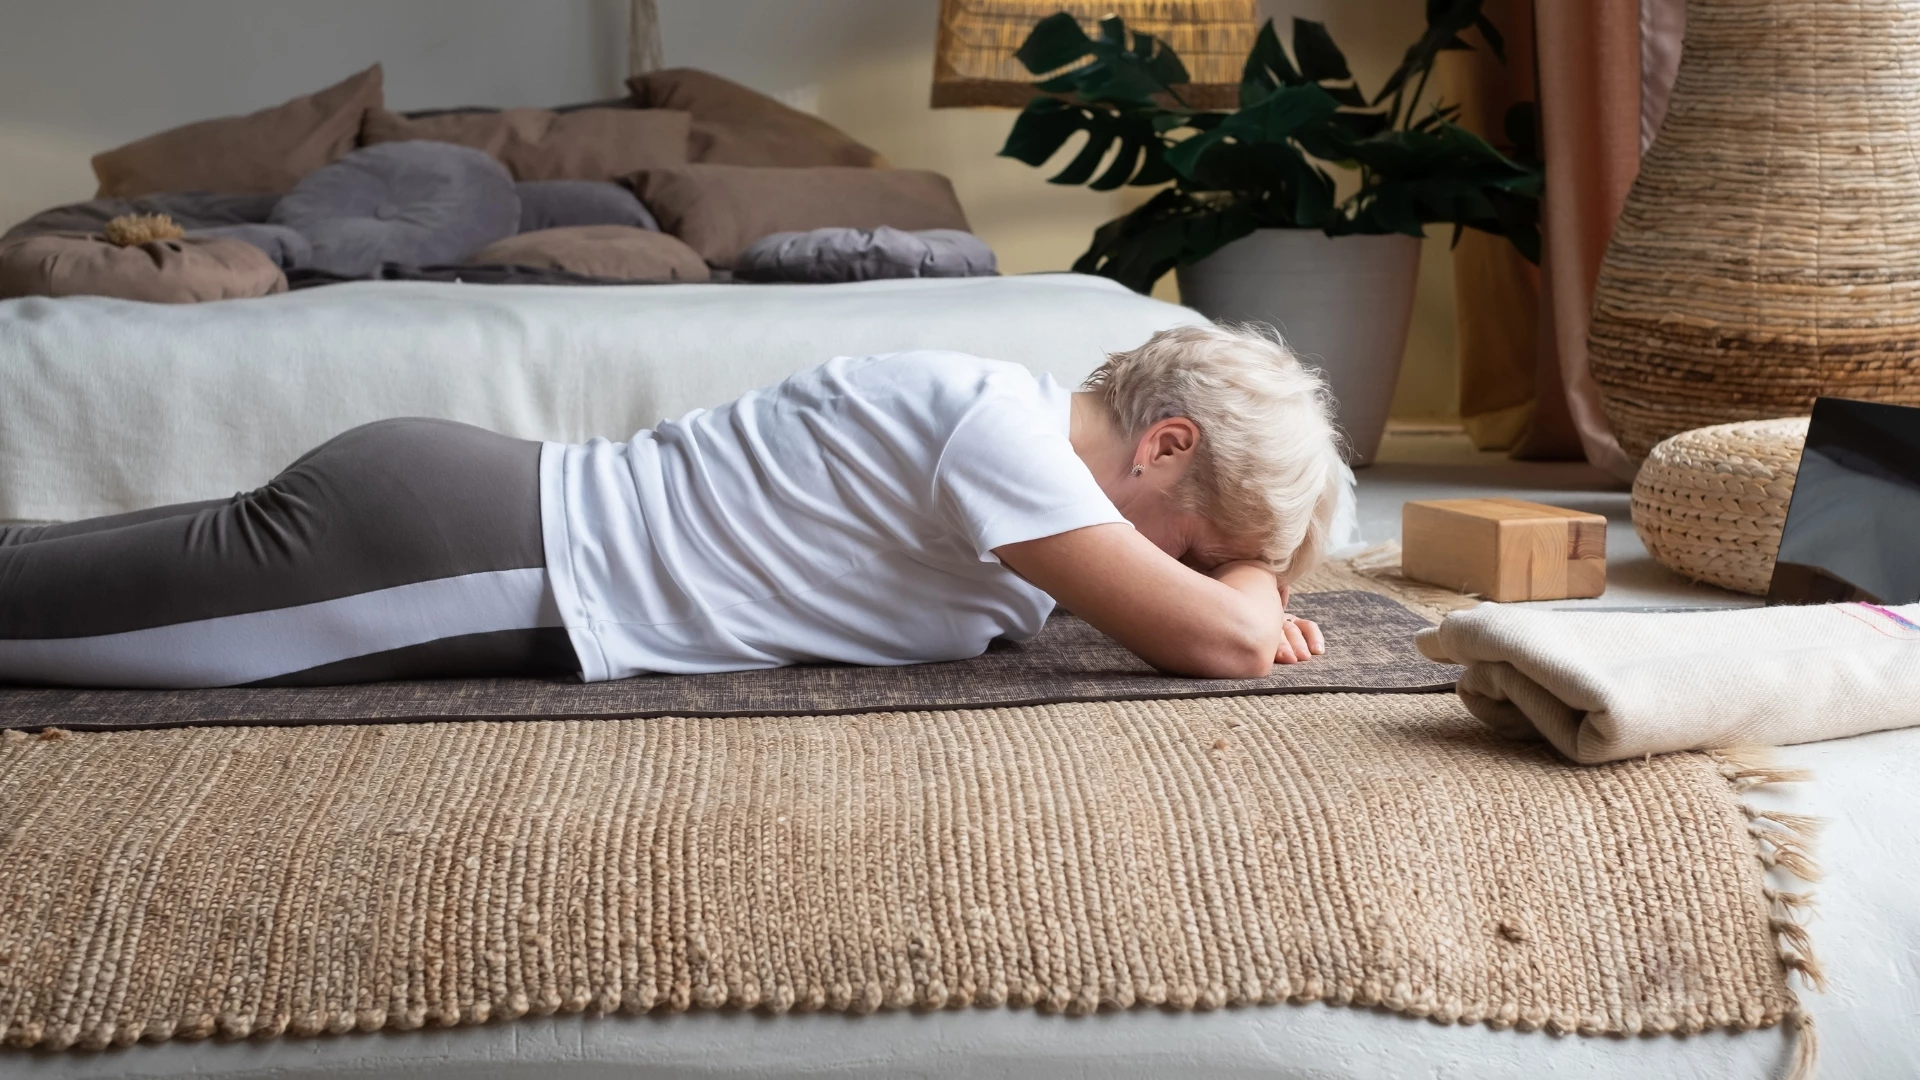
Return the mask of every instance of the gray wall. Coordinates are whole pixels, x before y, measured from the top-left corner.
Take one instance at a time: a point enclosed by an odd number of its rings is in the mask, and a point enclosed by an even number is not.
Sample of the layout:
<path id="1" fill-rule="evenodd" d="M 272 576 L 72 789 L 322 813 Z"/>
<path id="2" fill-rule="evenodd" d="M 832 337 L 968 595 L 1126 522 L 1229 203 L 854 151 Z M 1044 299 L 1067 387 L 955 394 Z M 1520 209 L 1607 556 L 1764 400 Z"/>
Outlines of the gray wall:
<path id="1" fill-rule="evenodd" d="M 388 103 L 400 108 L 439 104 L 513 104 L 583 100 L 616 92 L 625 70 L 624 0 L 323 0 L 0 0 L 0 220 L 10 223 L 40 208 L 92 195 L 92 153 L 179 123 L 263 107 L 329 84 L 378 60 L 385 63 Z"/>

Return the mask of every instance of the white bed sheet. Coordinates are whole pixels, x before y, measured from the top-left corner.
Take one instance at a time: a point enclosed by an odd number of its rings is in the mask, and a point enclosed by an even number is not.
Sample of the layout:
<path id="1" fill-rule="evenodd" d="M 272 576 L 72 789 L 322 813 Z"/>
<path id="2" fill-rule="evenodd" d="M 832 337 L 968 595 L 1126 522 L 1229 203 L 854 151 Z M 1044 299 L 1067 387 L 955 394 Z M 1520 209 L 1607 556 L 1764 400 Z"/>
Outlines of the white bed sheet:
<path id="1" fill-rule="evenodd" d="M 665 1017 L 550 1017 L 475 1028 L 238 1043 L 173 1043 L 92 1054 L 0 1056 L 0 1075 L 27 1080 L 96 1080 L 103 1077 L 307 1080 L 390 1077 L 412 1080 L 489 1080 L 533 1076 L 546 1080 L 769 1079 L 796 1076 L 958 1078 L 1191 1078 L 1505 1080 L 1584 1076 L 1601 1080 L 1760 1080 L 1785 1075 L 1792 1046 L 1780 1030 L 1686 1038 L 1582 1038 L 1440 1025 L 1387 1013 L 1314 1004 L 1179 1014 L 1143 1010 L 1070 1019 L 1005 1009 L 869 1016 L 696 1013 Z M 1823 1077 L 1850 1080 L 1907 1080 L 1920 1075 L 1920 834 L 1920 728 L 1782 749 L 1780 763 L 1815 770 L 1815 781 L 1754 796 L 1759 801 L 1829 819 L 1820 852 L 1828 871 L 1811 931 L 1833 984 L 1829 993 L 1803 995 L 1819 1026 Z"/>
<path id="2" fill-rule="evenodd" d="M 390 416 L 416 415 L 455 419 L 525 438 L 577 441 L 598 435 L 622 440 L 664 418 L 720 403 L 835 356 L 935 346 L 1018 362 L 1073 384 L 1112 351 L 1133 347 L 1161 328 L 1205 321 L 1189 309 L 1139 296 L 1103 277 L 1051 274 L 986 278 L 897 280 L 838 285 L 660 285 L 625 287 L 504 286 L 393 282 L 344 284 L 264 298 L 189 305 L 158 305 L 91 297 L 0 301 L 0 520 L 66 520 L 227 495 L 256 487 L 303 452 L 349 427 Z"/>

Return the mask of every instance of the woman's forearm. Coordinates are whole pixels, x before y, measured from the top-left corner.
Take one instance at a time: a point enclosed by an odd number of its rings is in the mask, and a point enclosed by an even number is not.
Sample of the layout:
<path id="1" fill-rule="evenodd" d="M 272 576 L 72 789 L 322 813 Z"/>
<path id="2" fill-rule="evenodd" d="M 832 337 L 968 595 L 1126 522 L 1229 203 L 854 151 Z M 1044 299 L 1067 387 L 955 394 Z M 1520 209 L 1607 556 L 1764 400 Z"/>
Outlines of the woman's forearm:
<path id="1" fill-rule="evenodd" d="M 1159 669 L 1168 673 L 1203 678 L 1257 678 L 1269 675 L 1284 634 L 1284 614 L 1275 577 L 1265 567 L 1251 563 L 1233 563 L 1205 575 L 1195 574 L 1187 595 L 1178 599 L 1173 614 L 1139 647 L 1121 639 L 1125 645 Z"/>
<path id="2" fill-rule="evenodd" d="M 1233 563 L 1205 575 L 1177 562 L 1124 525 L 1101 525 L 995 549 L 1004 563 L 1066 607 L 1160 670 L 1174 674 L 1210 678 L 1253 678 L 1268 674 L 1284 637 L 1284 620 L 1276 578 L 1258 563 Z"/>
<path id="3" fill-rule="evenodd" d="M 1243 664 L 1257 676 L 1266 675 L 1284 638 L 1285 613 L 1277 578 L 1265 565 L 1251 562 L 1233 562 L 1217 568 L 1207 576 L 1234 590 L 1241 602 L 1232 614 L 1239 623 L 1237 630 L 1246 655 L 1226 658 L 1230 663 Z"/>

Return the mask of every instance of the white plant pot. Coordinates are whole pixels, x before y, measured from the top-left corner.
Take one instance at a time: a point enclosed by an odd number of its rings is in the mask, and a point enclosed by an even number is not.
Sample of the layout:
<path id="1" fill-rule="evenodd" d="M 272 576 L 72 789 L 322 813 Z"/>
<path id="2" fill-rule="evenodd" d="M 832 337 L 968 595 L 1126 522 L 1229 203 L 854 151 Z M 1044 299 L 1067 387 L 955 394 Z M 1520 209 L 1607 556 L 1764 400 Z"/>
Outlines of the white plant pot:
<path id="1" fill-rule="evenodd" d="M 1407 340 L 1420 259 L 1421 240 L 1405 235 L 1354 235 L 1334 237 L 1309 229 L 1262 229 L 1175 273 L 1183 302 L 1214 320 L 1271 323 L 1303 360 L 1322 369 L 1338 405 L 1338 422 L 1349 442 L 1349 462 L 1358 467 L 1372 462 L 1385 427 Z"/>

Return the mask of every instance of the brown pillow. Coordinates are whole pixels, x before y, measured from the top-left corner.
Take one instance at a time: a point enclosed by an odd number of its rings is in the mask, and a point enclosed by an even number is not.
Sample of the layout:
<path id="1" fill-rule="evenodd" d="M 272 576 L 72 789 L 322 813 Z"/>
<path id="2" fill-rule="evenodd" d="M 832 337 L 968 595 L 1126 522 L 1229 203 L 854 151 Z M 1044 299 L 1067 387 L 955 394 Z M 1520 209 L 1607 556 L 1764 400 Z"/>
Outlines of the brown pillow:
<path id="1" fill-rule="evenodd" d="M 564 270 L 589 276 L 637 281 L 673 281 L 704 282 L 710 280 L 709 268 L 696 252 L 670 235 L 629 226 L 598 225 L 555 228 L 520 234 L 493 243 L 468 259 L 469 264 L 498 264 Z"/>
<path id="2" fill-rule="evenodd" d="M 382 71 L 378 63 L 336 85 L 251 114 L 208 120 L 171 129 L 95 156 L 91 162 L 99 182 L 98 197 L 132 197 L 151 193 L 196 191 L 284 193 L 308 173 L 354 150 L 365 112 L 382 103 Z"/>
<path id="3" fill-rule="evenodd" d="M 256 246 L 236 239 L 207 237 L 176 238 L 123 247 L 108 242 L 96 234 L 65 232 L 23 237 L 0 244 L 0 297 L 97 295 L 161 303 L 180 303 L 260 296 L 286 291 L 287 279 L 270 256 Z"/>
<path id="4" fill-rule="evenodd" d="M 766 95 L 707 72 L 684 68 L 651 72 L 631 77 L 627 85 L 641 108 L 683 110 L 692 117 L 688 160 L 697 163 L 795 167 L 840 165 L 870 167 L 881 164 L 879 154 L 819 118 L 791 108 Z"/>
<path id="5" fill-rule="evenodd" d="M 485 151 L 501 161 L 517 181 L 558 180 L 608 180 L 642 169 L 684 164 L 688 161 L 689 117 L 682 111 L 624 108 L 593 108 L 563 113 L 531 107 L 481 113 L 449 113 L 412 120 L 378 107 L 368 112 L 362 136 L 367 144 L 406 140 L 429 140 L 453 143 Z"/>
<path id="6" fill-rule="evenodd" d="M 771 234 L 831 227 L 876 228 L 883 225 L 906 231 L 969 228 L 949 181 L 941 174 L 918 170 L 835 167 L 775 168 L 704 164 L 643 171 L 626 180 L 659 221 L 663 230 L 685 241 L 711 265 L 727 267 L 753 242 Z"/>

